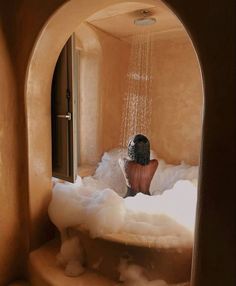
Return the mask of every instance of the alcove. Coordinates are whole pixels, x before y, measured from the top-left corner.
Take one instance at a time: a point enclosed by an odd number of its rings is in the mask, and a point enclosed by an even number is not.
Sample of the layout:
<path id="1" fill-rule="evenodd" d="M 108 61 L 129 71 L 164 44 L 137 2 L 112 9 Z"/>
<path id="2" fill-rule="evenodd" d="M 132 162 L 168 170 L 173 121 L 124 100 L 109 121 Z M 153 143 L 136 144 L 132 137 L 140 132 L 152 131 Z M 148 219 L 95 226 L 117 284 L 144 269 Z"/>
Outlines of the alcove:
<path id="1" fill-rule="evenodd" d="M 46 214 L 48 202 L 50 198 L 51 178 L 51 149 L 44 146 L 50 146 L 50 89 L 53 70 L 58 56 L 65 42 L 70 35 L 81 22 L 97 11 L 102 9 L 108 5 L 117 3 L 121 1 L 105 1 L 101 3 L 96 3 L 96 1 L 92 1 L 88 4 L 84 1 L 70 1 L 57 11 L 47 24 L 41 34 L 35 46 L 29 66 L 26 84 L 26 94 L 28 117 L 28 121 L 29 173 L 30 199 L 31 233 L 31 244 L 33 248 L 40 246 L 43 240 L 43 231 L 47 223 L 47 214 Z M 102 147 L 99 152 L 112 148 L 114 143 L 107 136 L 101 144 Z M 146 1 L 149 5 L 154 5 L 154 1 Z M 65 15 L 70 15 L 67 19 L 67 23 L 64 22 Z M 104 129 L 110 129 L 109 125 L 103 125 Z M 45 52 L 50 50 L 50 54 L 45 57 Z M 45 64 L 48 67 L 45 73 Z M 39 139 L 42 138 L 43 133 L 43 142 Z M 33 127 L 37 125 L 37 130 Z M 113 138 L 115 142 L 118 138 Z M 200 148 L 196 148 L 198 153 Z M 140 0 L 135 2 L 142 3 Z M 177 157 L 176 161 L 180 161 Z"/>

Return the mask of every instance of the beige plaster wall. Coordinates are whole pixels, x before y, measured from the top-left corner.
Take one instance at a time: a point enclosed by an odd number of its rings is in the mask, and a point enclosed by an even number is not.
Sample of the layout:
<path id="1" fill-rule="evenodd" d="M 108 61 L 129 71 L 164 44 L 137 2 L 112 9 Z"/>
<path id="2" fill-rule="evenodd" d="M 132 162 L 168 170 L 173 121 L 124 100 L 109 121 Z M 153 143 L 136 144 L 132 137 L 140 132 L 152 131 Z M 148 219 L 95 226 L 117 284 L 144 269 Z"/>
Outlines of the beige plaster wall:
<path id="1" fill-rule="evenodd" d="M 80 87 L 79 114 L 79 126 L 80 156 L 79 165 L 96 164 L 100 159 L 103 152 L 112 148 L 118 147 L 119 141 L 123 99 L 126 83 L 125 78 L 127 71 L 130 47 L 128 43 L 120 40 L 90 25 L 83 24 L 78 29 L 76 33 L 82 46 L 80 52 L 80 79 L 79 77 Z"/>
<path id="2" fill-rule="evenodd" d="M 167 33 L 164 38 L 156 36 L 153 46 L 153 60 L 152 65 L 153 73 L 152 102 L 152 124 L 151 128 L 152 132 L 151 143 L 153 148 L 160 158 L 164 158 L 167 162 L 176 164 L 181 162 L 182 160 L 190 164 L 199 164 L 202 123 L 203 94 L 200 68 L 194 50 L 186 32 L 182 31 Z"/>
<path id="3" fill-rule="evenodd" d="M 1 183 L 1 240 L 0 244 L 1 252 L 0 284 L 7 285 L 9 281 L 22 274 L 20 265 L 24 267 L 28 251 L 27 244 L 27 232 L 24 228 L 27 220 L 22 214 L 27 213 L 30 219 L 31 245 L 37 246 L 48 236 L 47 205 L 50 194 L 50 152 L 44 150 L 50 143 L 49 130 L 45 134 L 41 122 L 49 122 L 48 107 L 46 110 L 39 98 L 49 102 L 51 76 L 59 53 L 69 35 L 84 18 L 107 5 L 118 1 L 106 0 L 102 1 L 92 0 L 83 0 L 70 1 L 71 5 L 66 4 L 60 16 L 50 17 L 66 1 L 62 0 L 43 1 L 39 0 L 12 1 L 0 1 L 1 23 L 4 37 L 0 36 L 1 58 L 1 116 L 8 119 L 10 110 L 12 121 L 8 127 L 3 127 L 4 135 L 1 139 L 1 147 L 4 153 L 15 155 L 10 158 L 4 154 L 1 158 L 1 171 L 3 179 Z M 235 153 L 236 138 L 235 133 L 236 111 L 235 92 L 235 0 L 230 0 L 226 3 L 216 2 L 211 6 L 206 6 L 206 0 L 188 1 L 165 0 L 175 10 L 190 30 L 196 45 L 204 74 L 205 100 L 201 178 L 199 192 L 197 228 L 194 259 L 192 286 L 219 285 L 235 285 L 235 195 L 235 174 L 236 170 Z M 36 47 L 36 40 L 46 22 L 47 24 Z M 30 76 L 26 77 L 27 66 L 30 62 Z M 222 197 L 222 190 L 227 189 L 227 195 Z M 31 122 L 29 129 L 26 123 L 26 117 Z M 30 55 L 34 50 L 34 56 L 32 62 Z M 14 212 L 17 203 L 19 212 Z M 6 223 L 5 215 L 10 217 Z M 26 132 L 28 128 L 30 141 Z M 25 83 L 28 83 L 25 94 Z M 24 108 L 27 102 L 27 113 Z M 11 240 L 7 236 L 11 232 Z M 26 181 L 28 175 L 30 184 Z M 42 144 L 35 144 L 40 140 Z M 15 244 L 17 251 L 13 250 Z"/>
<path id="4" fill-rule="evenodd" d="M 177 164 L 183 161 L 190 164 L 199 164 L 202 122 L 201 113 L 203 106 L 203 95 L 200 68 L 192 45 L 186 32 L 181 30 L 154 36 L 152 66 L 153 73 L 152 96 L 152 110 L 151 141 L 152 149 L 156 151 L 159 157 L 164 159 L 169 163 Z M 93 164 L 99 161 L 101 153 L 108 150 L 119 146 L 123 102 L 127 88 L 126 76 L 128 71 L 129 57 L 131 45 L 97 29 L 87 26 L 78 28 L 81 41 L 87 44 L 80 52 L 80 122 L 80 164 Z M 82 30 L 90 30 L 94 33 L 87 31 L 85 36 Z"/>
<path id="5" fill-rule="evenodd" d="M 51 13 L 62 1 L 52 1 L 46 4 L 42 10 L 42 1 L 22 1 L 14 0 L 10 2 L 4 1 L 0 1 L 0 110 L 0 285 L 5 286 L 15 279 L 26 276 L 27 258 L 29 250 L 30 230 L 33 232 L 30 226 L 29 213 L 28 164 L 27 141 L 26 132 L 27 128 L 26 121 L 26 109 L 24 96 L 25 80 L 25 76 L 30 55 L 35 40 L 44 23 Z M 37 216 L 35 218 L 35 229 L 34 244 L 50 236 L 46 231 L 48 225 L 45 218 L 47 217 L 44 204 L 45 200 L 45 192 L 39 192 L 35 199 L 38 204 Z M 42 188 L 50 195 L 49 189 Z M 44 146 L 43 140 L 38 140 Z M 43 225 L 44 231 L 39 225 Z M 38 16 L 32 18 L 32 15 Z M 46 179 L 50 182 L 50 178 Z"/>
<path id="6" fill-rule="evenodd" d="M 79 85 L 78 112 L 78 166 L 93 165 L 99 161 L 101 150 L 101 139 L 100 132 L 101 120 L 100 110 L 101 94 L 100 90 L 101 82 L 100 78 L 101 74 L 102 51 L 100 42 L 94 29 L 85 23 L 82 23 L 76 31 L 77 44 L 79 63 L 78 67 Z"/>
<path id="7" fill-rule="evenodd" d="M 23 269 L 22 265 L 17 257 L 21 257 L 25 247 L 24 242 L 26 235 L 24 232 L 25 228 L 21 224 L 22 217 L 20 211 L 19 201 L 20 191 L 18 187 L 18 162 L 19 164 L 18 155 L 19 150 L 14 136 L 17 134 L 17 109 L 16 90 L 13 70 L 11 65 L 11 61 L 6 40 L 4 37 L 2 29 L 0 27 L 0 52 L 1 56 L 0 61 L 0 103 L 0 171 L 0 285 L 4 285 L 4 283 Z M 15 265 L 14 269 L 11 265 Z"/>
<path id="8" fill-rule="evenodd" d="M 103 54 L 103 59 L 101 73 L 101 80 L 102 84 L 101 91 L 102 99 L 101 104 L 102 126 L 101 134 L 102 138 L 102 150 L 105 151 L 118 146 L 120 137 L 120 133 L 122 113 L 122 107 L 124 94 L 126 86 L 126 77 L 128 66 L 130 48 L 129 44 L 125 42 L 98 31 L 98 35 L 101 43 Z"/>

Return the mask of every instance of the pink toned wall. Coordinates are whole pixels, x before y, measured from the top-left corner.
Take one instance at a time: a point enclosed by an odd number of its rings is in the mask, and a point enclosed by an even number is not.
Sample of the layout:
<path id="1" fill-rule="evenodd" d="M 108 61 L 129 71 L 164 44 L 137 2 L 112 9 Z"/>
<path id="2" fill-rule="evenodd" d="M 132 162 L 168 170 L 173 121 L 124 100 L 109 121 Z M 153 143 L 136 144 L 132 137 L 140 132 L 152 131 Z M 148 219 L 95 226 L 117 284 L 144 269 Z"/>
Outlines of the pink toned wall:
<path id="1" fill-rule="evenodd" d="M 177 164 L 183 161 L 190 164 L 199 164 L 201 138 L 202 120 L 203 97 L 202 82 L 200 71 L 200 67 L 194 50 L 186 32 L 176 32 L 166 33 L 164 38 L 163 36 L 156 37 L 153 47 L 153 58 L 152 67 L 153 71 L 152 104 L 152 134 L 151 141 L 152 147 L 156 152 L 159 157 L 164 159 L 169 163 Z"/>

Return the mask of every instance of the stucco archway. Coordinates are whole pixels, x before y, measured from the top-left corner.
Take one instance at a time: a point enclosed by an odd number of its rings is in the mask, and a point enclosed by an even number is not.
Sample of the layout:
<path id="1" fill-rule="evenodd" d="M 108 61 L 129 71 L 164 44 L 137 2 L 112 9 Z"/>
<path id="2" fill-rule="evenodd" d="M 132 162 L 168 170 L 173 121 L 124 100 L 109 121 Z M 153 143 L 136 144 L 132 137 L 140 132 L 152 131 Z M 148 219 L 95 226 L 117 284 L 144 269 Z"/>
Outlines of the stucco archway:
<path id="1" fill-rule="evenodd" d="M 155 3 L 157 1 L 147 0 L 126 1 L 122 0 L 105 0 L 101 1 L 91 0 L 89 2 L 85 0 L 71 0 L 55 12 L 45 25 L 38 38 L 35 43 L 28 65 L 28 69 L 25 84 L 25 99 L 27 111 L 28 148 L 29 204 L 30 223 L 31 227 L 30 239 L 32 247 L 40 245 L 42 238 L 42 233 L 44 228 L 47 223 L 47 208 L 50 197 L 51 181 L 51 151 L 49 146 L 51 146 L 51 140 L 50 93 L 52 76 L 56 61 L 63 46 L 76 27 L 84 20 L 97 11 L 118 3 L 135 2 Z"/>

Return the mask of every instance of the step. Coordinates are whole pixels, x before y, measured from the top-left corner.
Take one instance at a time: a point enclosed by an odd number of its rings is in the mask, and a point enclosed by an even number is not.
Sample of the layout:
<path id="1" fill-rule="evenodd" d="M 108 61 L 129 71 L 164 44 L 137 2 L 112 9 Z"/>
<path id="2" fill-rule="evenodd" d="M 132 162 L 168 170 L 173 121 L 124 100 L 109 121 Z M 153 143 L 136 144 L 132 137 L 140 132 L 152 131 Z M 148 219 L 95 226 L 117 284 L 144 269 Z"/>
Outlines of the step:
<path id="1" fill-rule="evenodd" d="M 60 243 L 56 239 L 45 244 L 41 247 L 30 254 L 28 267 L 29 271 L 29 281 L 32 286 L 114 286 L 115 284 L 114 282 L 97 273 L 88 270 L 85 273 L 78 277 L 69 277 L 64 274 L 64 270 L 56 264 L 56 256 L 59 251 Z"/>

